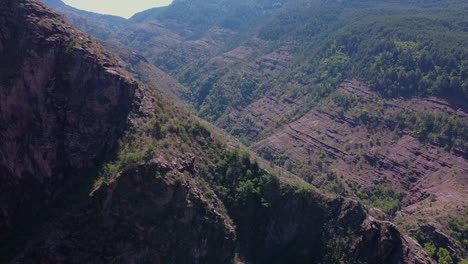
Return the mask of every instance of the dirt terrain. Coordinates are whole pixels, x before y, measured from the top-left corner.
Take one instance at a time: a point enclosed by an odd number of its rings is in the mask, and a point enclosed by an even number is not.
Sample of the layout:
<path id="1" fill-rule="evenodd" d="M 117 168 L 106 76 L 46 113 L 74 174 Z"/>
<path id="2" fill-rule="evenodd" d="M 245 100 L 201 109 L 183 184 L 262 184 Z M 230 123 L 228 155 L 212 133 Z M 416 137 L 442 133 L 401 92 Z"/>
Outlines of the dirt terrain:
<path id="1" fill-rule="evenodd" d="M 466 210 L 468 195 L 468 170 L 467 153 L 460 149 L 446 150 L 438 145 L 421 143 L 418 139 L 409 134 L 398 135 L 393 131 L 382 129 L 371 130 L 358 123 L 350 112 L 340 113 L 339 108 L 331 99 L 325 102 L 296 121 L 273 130 L 272 135 L 252 145 L 252 149 L 264 157 L 282 165 L 317 185 L 321 185 L 326 174 L 331 171 L 342 181 L 347 192 L 352 195 L 375 185 L 389 186 L 405 195 L 401 200 L 401 207 L 392 219 L 407 229 L 411 229 L 420 224 L 429 224 L 449 233 L 446 220 L 451 215 L 460 215 Z M 400 109 L 416 109 L 433 112 L 444 112 L 454 114 L 468 122 L 467 113 L 452 107 L 445 101 L 430 98 L 405 100 L 401 99 L 384 100 L 370 90 L 363 84 L 357 81 L 346 81 L 337 92 L 357 96 L 363 105 L 357 107 L 366 107 L 370 111 L 382 109 L 384 115 Z M 289 112 L 294 104 L 265 97 L 246 108 L 248 113 L 247 119 L 252 124 L 250 132 L 256 135 L 262 130 L 274 128 L 277 120 Z"/>

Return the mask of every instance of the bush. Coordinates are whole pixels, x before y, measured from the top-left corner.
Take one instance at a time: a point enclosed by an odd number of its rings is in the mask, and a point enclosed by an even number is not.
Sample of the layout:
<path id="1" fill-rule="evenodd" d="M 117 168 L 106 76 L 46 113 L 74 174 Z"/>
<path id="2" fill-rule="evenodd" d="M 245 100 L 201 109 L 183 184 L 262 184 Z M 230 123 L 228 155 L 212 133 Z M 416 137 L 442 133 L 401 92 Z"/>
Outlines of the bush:
<path id="1" fill-rule="evenodd" d="M 427 242 L 429 243 L 425 243 L 423 247 L 424 251 L 432 258 L 434 259 L 436 256 L 437 250 L 435 246 L 432 242 Z"/>
<path id="2" fill-rule="evenodd" d="M 458 216 L 452 216 L 448 219 L 448 223 L 451 230 L 451 235 L 463 246 L 465 250 L 468 250 L 468 221 L 466 217 Z"/>
<path id="3" fill-rule="evenodd" d="M 157 148 L 155 143 L 153 142 L 151 142 L 147 145 L 146 150 L 144 155 L 144 159 L 146 160 L 151 159 L 154 154 L 155 154 L 156 150 L 156 148 Z"/>
<path id="4" fill-rule="evenodd" d="M 443 248 L 440 248 L 438 251 L 437 255 L 439 264 L 453 264 L 453 261 L 451 256 L 447 249 Z"/>
<path id="5" fill-rule="evenodd" d="M 162 123 L 157 120 L 153 123 L 152 130 L 152 134 L 155 138 L 159 140 L 165 137 L 167 132 L 167 128 L 161 124 Z"/>
<path id="6" fill-rule="evenodd" d="M 250 180 L 246 180 L 239 183 L 238 187 L 236 189 L 236 195 L 235 199 L 240 203 L 244 203 L 260 194 L 260 191 L 259 186 L 255 184 Z"/>
<path id="7" fill-rule="evenodd" d="M 301 183 L 297 189 L 296 189 L 295 193 L 296 193 L 300 195 L 306 196 L 312 193 L 313 190 L 311 186 L 307 184 Z"/>
<path id="8" fill-rule="evenodd" d="M 400 201 L 404 196 L 404 194 L 393 191 L 393 189 L 386 187 L 382 185 L 377 185 L 369 189 L 365 190 L 365 192 L 359 192 L 358 195 L 362 202 L 369 205 L 380 209 L 386 213 L 392 215 L 397 212 L 400 208 Z"/>
<path id="9" fill-rule="evenodd" d="M 118 159 L 118 165 L 120 170 L 123 170 L 128 168 L 134 165 L 140 160 L 141 160 L 141 157 L 139 153 L 129 152 L 125 152 L 119 154 Z"/>

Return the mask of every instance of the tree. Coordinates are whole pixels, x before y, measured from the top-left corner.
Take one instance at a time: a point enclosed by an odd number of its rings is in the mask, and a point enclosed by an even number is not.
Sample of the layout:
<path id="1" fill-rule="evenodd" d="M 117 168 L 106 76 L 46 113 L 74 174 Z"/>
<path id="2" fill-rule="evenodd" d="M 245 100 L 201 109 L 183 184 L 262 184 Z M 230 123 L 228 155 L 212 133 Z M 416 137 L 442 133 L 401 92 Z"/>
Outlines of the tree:
<path id="1" fill-rule="evenodd" d="M 435 245 L 431 242 L 427 242 L 429 243 L 425 243 L 423 247 L 424 251 L 432 258 L 434 258 L 436 254 L 437 249 L 436 249 Z"/>
<path id="2" fill-rule="evenodd" d="M 450 255 L 450 254 L 447 249 L 443 248 L 439 248 L 438 253 L 437 255 L 439 260 L 439 264 L 453 264 L 453 261 Z"/>

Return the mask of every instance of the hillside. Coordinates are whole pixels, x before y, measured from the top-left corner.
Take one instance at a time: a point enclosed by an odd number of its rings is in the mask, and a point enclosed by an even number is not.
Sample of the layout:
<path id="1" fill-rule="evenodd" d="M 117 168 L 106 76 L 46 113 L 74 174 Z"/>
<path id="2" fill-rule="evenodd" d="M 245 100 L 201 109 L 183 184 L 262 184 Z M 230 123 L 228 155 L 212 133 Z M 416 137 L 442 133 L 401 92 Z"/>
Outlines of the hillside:
<path id="1" fill-rule="evenodd" d="M 194 113 L 222 128 L 250 147 L 255 152 L 275 165 L 279 165 L 326 192 L 358 200 L 370 207 L 378 208 L 377 217 L 397 222 L 406 234 L 410 234 L 429 251 L 448 251 L 455 263 L 467 257 L 466 229 L 467 217 L 466 188 L 467 184 L 468 78 L 468 43 L 466 1 L 368 1 L 362 0 L 340 1 L 221 1 L 176 0 L 168 7 L 149 10 L 135 16 L 102 40 L 119 44 L 141 55 L 146 61 L 180 82 L 176 95 L 188 104 Z M 65 13 L 72 22 L 79 26 L 74 17 Z M 86 13 L 79 16 L 90 21 Z M 440 258 L 437 253 L 431 253 L 436 260 Z"/>
<path id="2" fill-rule="evenodd" d="M 3 231 L 0 237 L 0 261 L 6 263 L 293 263 L 433 263 L 411 238 L 401 235 L 393 223 L 373 219 L 366 208 L 356 201 L 325 195 L 293 175 L 279 176 L 262 169 L 256 159 L 245 150 L 229 147 L 222 141 L 222 136 L 213 132 L 179 106 L 150 88 L 134 80 L 117 58 L 99 45 L 94 39 L 70 26 L 59 16 L 35 0 L 5 0 L 0 6 L 0 125 L 3 129 L 0 134 L 1 226 Z"/>

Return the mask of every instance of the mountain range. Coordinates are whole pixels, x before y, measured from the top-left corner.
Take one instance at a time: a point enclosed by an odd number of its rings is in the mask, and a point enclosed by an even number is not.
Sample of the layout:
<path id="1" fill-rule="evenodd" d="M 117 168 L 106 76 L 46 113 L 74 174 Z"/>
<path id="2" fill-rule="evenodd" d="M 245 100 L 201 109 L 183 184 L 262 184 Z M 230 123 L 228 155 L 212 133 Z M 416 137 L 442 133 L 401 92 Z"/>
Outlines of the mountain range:
<path id="1" fill-rule="evenodd" d="M 467 3 L 457 0 L 431 1 L 396 1 L 246 0 L 175 0 L 170 6 L 148 10 L 126 19 L 78 10 L 58 0 L 43 0 L 53 11 L 35 0 L 5 0 L 0 9 L 0 124 L 2 128 L 0 148 L 1 207 L 0 226 L 7 231 L 0 235 L 1 261 L 8 263 L 434 263 L 464 263 L 467 256 L 468 112 L 468 36 Z"/>

